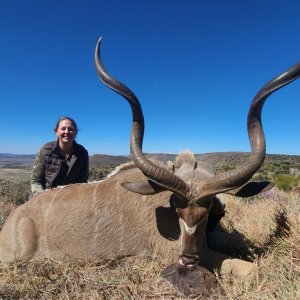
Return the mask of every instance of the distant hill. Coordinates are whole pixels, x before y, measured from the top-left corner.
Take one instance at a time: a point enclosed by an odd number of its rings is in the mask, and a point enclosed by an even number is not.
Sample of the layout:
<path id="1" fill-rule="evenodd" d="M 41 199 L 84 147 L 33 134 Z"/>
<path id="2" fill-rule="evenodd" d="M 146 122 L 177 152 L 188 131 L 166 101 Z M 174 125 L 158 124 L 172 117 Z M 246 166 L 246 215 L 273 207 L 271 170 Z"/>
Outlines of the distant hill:
<path id="1" fill-rule="evenodd" d="M 132 160 L 131 156 L 114 156 L 102 154 L 97 154 L 90 156 L 90 166 L 93 167 L 100 167 L 110 165 L 117 165 L 125 163 Z M 174 160 L 175 160 L 176 155 L 174 154 L 154 153 L 150 153 L 152 154 L 146 154 L 146 156 L 152 159 L 159 160 L 165 162 L 169 160 L 173 161 Z"/>
<path id="2" fill-rule="evenodd" d="M 210 163 L 218 170 L 222 170 L 229 167 L 232 168 L 241 163 L 250 155 L 246 152 L 225 152 L 222 153 L 195 154 L 197 160 L 199 160 Z M 34 161 L 35 155 L 20 155 L 0 153 L 0 168 L 31 169 Z M 100 168 L 104 166 L 109 166 L 122 164 L 131 160 L 131 156 L 117 156 L 101 154 L 97 154 L 90 156 L 90 168 Z M 300 155 L 285 155 L 267 154 L 266 159 L 264 164 L 270 165 L 282 164 L 282 163 L 291 168 L 296 168 L 300 170 Z M 154 153 L 147 154 L 147 156 L 153 159 L 162 161 L 166 163 L 168 160 L 174 161 L 176 154 Z"/>
<path id="3" fill-rule="evenodd" d="M 35 155 L 19 155 L 3 153 L 0 153 L 0 168 L 16 168 L 27 169 L 31 169 L 34 161 Z"/>
<path id="4" fill-rule="evenodd" d="M 128 156 L 114 156 L 102 154 L 96 154 L 91 156 L 90 157 L 90 167 L 94 167 L 97 168 L 109 165 L 119 165 L 127 162 L 131 160 L 132 159 Z"/>
<path id="5" fill-rule="evenodd" d="M 211 153 L 196 155 L 196 159 L 207 162 L 214 166 L 216 170 L 222 170 L 226 167 L 234 168 L 235 166 L 240 164 L 244 162 L 250 154 L 249 152 L 225 152 L 223 153 Z M 267 154 L 265 159 L 264 166 L 280 164 L 284 163 L 292 167 L 300 169 L 300 155 L 285 155 L 271 154 Z"/>

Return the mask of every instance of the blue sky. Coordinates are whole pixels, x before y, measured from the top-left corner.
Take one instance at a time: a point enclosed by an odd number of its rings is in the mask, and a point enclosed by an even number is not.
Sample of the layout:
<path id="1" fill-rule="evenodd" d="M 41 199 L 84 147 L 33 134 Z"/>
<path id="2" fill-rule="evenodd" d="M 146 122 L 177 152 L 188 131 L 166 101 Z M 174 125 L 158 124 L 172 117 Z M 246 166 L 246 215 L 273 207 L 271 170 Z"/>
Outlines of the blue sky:
<path id="1" fill-rule="evenodd" d="M 144 152 L 161 152 L 176 153 L 187 148 L 196 153 L 250 150 L 246 127 L 246 121 L 249 105 L 258 90 L 268 81 L 300 60 L 300 1 L 254 0 L 249 1 L 231 0 L 202 1 L 198 0 L 125 0 L 94 1 L 72 0 L 25 0 L 0 1 L 0 153 L 33 154 L 45 143 L 54 139 L 53 127 L 59 117 L 65 115 L 73 117 L 77 122 L 80 129 L 77 141 L 85 146 L 91 155 L 96 153 L 117 154 L 129 154 L 129 137 L 131 125 L 131 111 L 126 101 L 103 85 L 96 74 L 93 57 L 95 46 L 99 36 L 103 36 L 102 49 L 102 58 L 107 71 L 134 91 L 142 104 L 145 120 Z M 299 137 L 300 79 L 272 95 L 264 106 L 263 119 L 268 153 L 300 155 L 300 141 Z"/>

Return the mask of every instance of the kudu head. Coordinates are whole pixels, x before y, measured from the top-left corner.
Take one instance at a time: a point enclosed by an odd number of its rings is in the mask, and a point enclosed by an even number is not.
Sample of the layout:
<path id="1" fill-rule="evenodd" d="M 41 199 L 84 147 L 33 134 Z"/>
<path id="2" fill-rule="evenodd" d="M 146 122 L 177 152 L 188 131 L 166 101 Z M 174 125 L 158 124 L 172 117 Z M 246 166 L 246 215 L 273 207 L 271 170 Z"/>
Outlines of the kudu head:
<path id="1" fill-rule="evenodd" d="M 121 185 L 130 191 L 144 195 L 149 195 L 165 191 L 173 191 L 172 200 L 178 214 L 182 234 L 181 238 L 182 244 L 180 262 L 186 265 L 195 264 L 201 255 L 202 244 L 204 240 L 209 211 L 211 209 L 214 196 L 220 193 L 226 193 L 242 197 L 247 197 L 255 195 L 272 187 L 270 182 L 248 182 L 264 162 L 266 150 L 265 140 L 261 120 L 261 114 L 262 108 L 268 96 L 277 90 L 295 80 L 300 76 L 300 62 L 263 86 L 252 101 L 248 115 L 247 125 L 249 138 L 251 146 L 251 154 L 244 162 L 233 170 L 217 174 L 212 167 L 204 163 L 194 161 L 184 162 L 176 169 L 170 170 L 149 160 L 142 152 L 142 145 L 144 133 L 144 119 L 140 103 L 132 91 L 122 83 L 110 76 L 103 66 L 100 55 L 100 37 L 95 50 L 95 59 L 96 69 L 101 81 L 110 88 L 125 98 L 131 106 L 133 118 L 130 141 L 132 157 L 136 165 L 149 180 L 142 182 L 126 182 Z"/>

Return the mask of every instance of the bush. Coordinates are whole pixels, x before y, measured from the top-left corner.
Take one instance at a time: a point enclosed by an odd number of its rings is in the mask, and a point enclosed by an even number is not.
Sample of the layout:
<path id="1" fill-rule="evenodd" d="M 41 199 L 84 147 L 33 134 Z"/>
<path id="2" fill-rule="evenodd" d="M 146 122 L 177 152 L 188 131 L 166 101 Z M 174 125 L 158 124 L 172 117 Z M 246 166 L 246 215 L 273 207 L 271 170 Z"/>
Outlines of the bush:
<path id="1" fill-rule="evenodd" d="M 283 174 L 278 174 L 280 175 L 276 175 L 274 179 L 274 182 L 278 188 L 279 189 L 285 191 L 290 191 L 298 186 L 300 182 L 300 176 L 296 176 Z"/>
<path id="2" fill-rule="evenodd" d="M 8 181 L 1 179 L 0 180 L 0 197 L 4 198 L 6 200 L 14 203 L 18 205 L 25 203 L 29 198 L 30 196 L 30 182 L 29 180 L 16 182 Z"/>
<path id="3" fill-rule="evenodd" d="M 115 169 L 117 165 L 112 165 L 105 166 L 98 168 L 94 168 L 94 167 L 89 170 L 89 181 L 96 181 L 105 179 L 105 177 L 109 174 Z"/>

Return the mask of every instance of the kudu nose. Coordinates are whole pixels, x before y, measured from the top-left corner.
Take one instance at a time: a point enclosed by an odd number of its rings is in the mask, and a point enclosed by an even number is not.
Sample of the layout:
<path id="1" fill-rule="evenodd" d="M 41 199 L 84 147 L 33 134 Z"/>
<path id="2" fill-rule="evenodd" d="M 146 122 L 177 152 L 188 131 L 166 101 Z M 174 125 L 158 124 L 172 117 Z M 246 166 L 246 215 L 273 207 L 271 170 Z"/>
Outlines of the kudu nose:
<path id="1" fill-rule="evenodd" d="M 196 266 L 199 262 L 199 255 L 190 255 L 188 256 L 184 254 L 182 254 L 180 255 L 179 264 L 180 264 L 186 267 L 192 267 Z"/>

